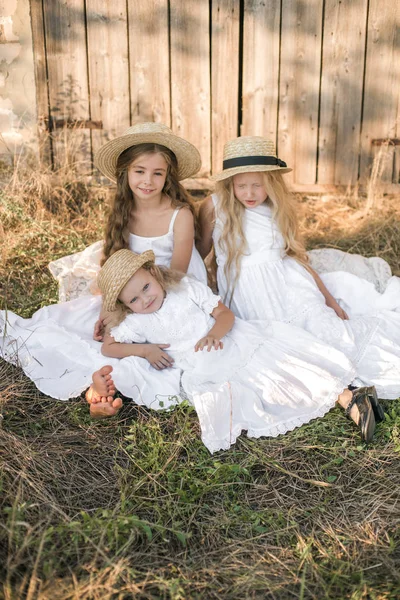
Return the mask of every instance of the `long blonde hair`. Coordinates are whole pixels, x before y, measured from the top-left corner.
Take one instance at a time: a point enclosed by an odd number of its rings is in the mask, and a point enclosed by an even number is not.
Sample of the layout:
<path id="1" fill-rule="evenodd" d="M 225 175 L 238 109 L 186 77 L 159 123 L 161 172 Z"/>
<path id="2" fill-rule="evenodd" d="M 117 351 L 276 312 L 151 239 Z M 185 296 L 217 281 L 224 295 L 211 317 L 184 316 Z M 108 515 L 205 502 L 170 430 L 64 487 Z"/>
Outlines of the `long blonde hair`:
<path id="1" fill-rule="evenodd" d="M 178 287 L 182 279 L 185 275 L 184 273 L 161 266 L 156 265 L 153 263 L 147 263 L 141 267 L 152 275 L 160 285 L 165 292 Z M 111 315 L 111 319 L 109 325 L 105 328 L 108 333 L 111 328 L 116 326 L 124 320 L 126 316 L 132 312 L 129 308 L 118 299 L 117 298 L 116 308 Z"/>
<path id="2" fill-rule="evenodd" d="M 170 199 L 172 207 L 177 208 L 186 207 L 190 209 L 196 222 L 196 218 L 193 200 L 178 179 L 178 164 L 175 154 L 164 146 L 152 143 L 144 143 L 130 147 L 119 155 L 116 168 L 117 188 L 115 196 L 111 204 L 108 219 L 105 230 L 105 239 L 101 266 L 115 252 L 121 249 L 129 248 L 129 224 L 135 204 L 134 197 L 128 181 L 128 168 L 140 155 L 160 153 L 166 161 L 168 166 L 165 183 L 162 191 Z"/>
<path id="3" fill-rule="evenodd" d="M 243 220 L 245 208 L 241 202 L 237 200 L 234 193 L 233 176 L 216 183 L 216 190 L 219 200 L 218 210 L 222 213 L 223 228 L 219 242 L 220 248 L 226 255 L 226 261 L 224 267 L 224 272 L 228 285 L 227 293 L 224 300 L 230 305 L 236 284 L 240 275 L 242 257 L 246 254 L 247 242 L 244 235 Z M 281 233 L 285 243 L 284 249 L 287 255 L 295 259 L 306 267 L 308 259 L 304 245 L 301 239 L 294 198 L 290 193 L 279 170 L 278 171 L 262 172 L 264 186 L 267 193 L 267 202 L 272 206 L 273 216 Z"/>

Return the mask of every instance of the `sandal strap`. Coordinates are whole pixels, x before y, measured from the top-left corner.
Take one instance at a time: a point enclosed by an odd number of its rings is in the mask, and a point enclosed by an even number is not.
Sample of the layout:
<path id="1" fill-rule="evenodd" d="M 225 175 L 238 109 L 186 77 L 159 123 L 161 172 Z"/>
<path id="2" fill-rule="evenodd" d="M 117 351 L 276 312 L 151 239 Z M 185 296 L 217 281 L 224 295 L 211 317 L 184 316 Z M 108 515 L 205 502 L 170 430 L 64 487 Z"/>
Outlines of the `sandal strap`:
<path id="1" fill-rule="evenodd" d="M 357 394 L 356 394 L 353 392 L 352 398 L 349 403 L 345 410 L 345 414 L 348 418 L 349 417 L 350 412 L 354 405 L 355 404 L 357 403 L 358 398 Z"/>

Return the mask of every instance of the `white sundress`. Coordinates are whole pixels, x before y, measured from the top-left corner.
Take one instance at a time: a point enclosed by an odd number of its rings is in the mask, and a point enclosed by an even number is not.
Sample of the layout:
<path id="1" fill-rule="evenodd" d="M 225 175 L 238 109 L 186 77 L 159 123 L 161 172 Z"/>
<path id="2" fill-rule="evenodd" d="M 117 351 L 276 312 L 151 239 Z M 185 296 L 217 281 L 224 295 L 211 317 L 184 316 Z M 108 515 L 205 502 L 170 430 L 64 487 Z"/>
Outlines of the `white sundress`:
<path id="1" fill-rule="evenodd" d="M 0 311 L 0 356 L 9 362 L 22 367 L 26 374 L 42 392 L 54 398 L 64 400 L 79 396 L 91 383 L 93 372 L 105 365 L 110 364 L 115 367 L 119 360 L 106 358 L 101 353 L 101 343 L 93 340 L 93 330 L 101 309 L 101 294 L 93 295 L 90 290 L 99 270 L 103 242 L 97 242 L 77 255 L 62 258 L 53 263 L 53 272 L 58 274 L 63 296 L 79 295 L 75 299 L 41 308 L 29 319 L 24 319 L 10 311 Z M 156 371 L 143 358 L 127 363 L 126 376 L 141 386 L 144 379 L 152 387 L 153 379 L 162 384 L 160 398 L 151 402 L 152 409 L 166 407 L 177 402 L 180 388 L 179 374 L 170 370 Z M 130 234 L 130 248 L 137 253 L 151 248 L 155 252 L 156 263 L 169 267 L 173 250 L 173 227 L 179 208 L 173 213 L 168 232 L 162 236 L 151 238 Z M 188 272 L 205 283 L 207 279 L 205 265 L 194 247 Z"/>
<path id="2" fill-rule="evenodd" d="M 323 415 L 333 407 L 338 396 L 354 378 L 354 370 L 350 361 L 340 352 L 327 346 L 304 331 L 283 323 L 247 322 L 237 319 L 232 329 L 223 339 L 223 350 L 194 351 L 195 343 L 210 330 L 214 322 L 210 314 L 218 304 L 219 296 L 215 296 L 208 287 L 186 276 L 178 288 L 168 291 L 163 304 L 158 311 L 148 314 L 129 314 L 121 324 L 110 331 L 118 342 L 157 342 L 161 339 L 170 344 L 168 352 L 175 360 L 173 367 L 164 371 L 182 373 L 182 386 L 196 410 L 200 423 L 203 442 L 211 452 L 230 447 L 244 429 L 249 437 L 276 436 Z M 140 399 L 140 403 L 148 405 L 163 390 L 161 381 L 153 380 L 153 389 L 147 381 L 128 380 L 125 375 L 125 364 L 133 359 L 121 359 L 112 374 L 117 387 L 125 395 Z"/>
<path id="3" fill-rule="evenodd" d="M 400 279 L 396 277 L 387 278 L 385 290 L 379 292 L 371 282 L 344 270 L 320 275 L 328 289 L 348 313 L 350 320 L 342 321 L 332 309 L 326 306 L 324 298 L 310 273 L 295 260 L 285 255 L 283 238 L 273 218 L 271 208 L 265 203 L 253 209 L 244 209 L 244 231 L 248 248 L 241 262 L 241 272 L 233 293 L 231 308 L 236 315 L 246 320 L 253 319 L 275 320 L 295 325 L 304 329 L 329 345 L 345 353 L 357 369 L 356 385 L 375 385 L 379 396 L 388 399 L 394 399 L 400 396 Z M 217 279 L 221 296 L 229 301 L 230 293 L 224 271 L 226 256 L 219 243 L 223 225 L 223 218 L 219 209 L 218 196 L 214 194 L 212 198 L 215 210 L 215 223 L 213 238 L 218 268 Z"/>

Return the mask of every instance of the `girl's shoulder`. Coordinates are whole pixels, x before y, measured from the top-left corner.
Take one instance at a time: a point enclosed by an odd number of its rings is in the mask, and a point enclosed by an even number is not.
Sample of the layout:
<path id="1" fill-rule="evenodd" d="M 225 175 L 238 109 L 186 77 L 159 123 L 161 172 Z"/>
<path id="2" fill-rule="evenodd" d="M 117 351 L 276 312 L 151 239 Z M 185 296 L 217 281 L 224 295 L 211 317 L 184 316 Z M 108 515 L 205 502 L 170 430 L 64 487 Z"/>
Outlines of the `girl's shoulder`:
<path id="1" fill-rule="evenodd" d="M 202 309 L 206 309 L 208 313 L 211 313 L 221 299 L 218 295 L 214 294 L 209 287 L 192 276 L 186 276 L 181 280 L 182 288 L 182 292 L 188 299 L 196 304 Z"/>
<path id="2" fill-rule="evenodd" d="M 147 340 L 141 328 L 142 322 L 140 318 L 143 315 L 137 315 L 133 313 L 128 313 L 125 317 L 119 324 L 111 329 L 110 334 L 117 342 L 124 343 L 143 343 Z"/>
<path id="3" fill-rule="evenodd" d="M 183 207 L 176 208 L 173 213 L 171 219 L 173 226 L 184 227 L 194 223 L 194 218 L 192 212 L 188 206 L 181 206 Z"/>

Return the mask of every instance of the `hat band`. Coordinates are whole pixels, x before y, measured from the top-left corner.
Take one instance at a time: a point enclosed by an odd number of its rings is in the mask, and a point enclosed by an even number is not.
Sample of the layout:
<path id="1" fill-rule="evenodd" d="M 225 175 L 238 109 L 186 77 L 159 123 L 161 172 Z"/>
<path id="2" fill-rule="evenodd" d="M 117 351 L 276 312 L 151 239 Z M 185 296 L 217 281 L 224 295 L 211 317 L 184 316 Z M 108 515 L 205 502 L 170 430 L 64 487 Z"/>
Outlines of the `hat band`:
<path id="1" fill-rule="evenodd" d="M 287 167 L 286 163 L 278 158 L 273 156 L 247 156 L 245 157 L 240 157 L 229 159 L 223 161 L 223 170 L 235 167 L 257 165 L 276 165 L 280 167 Z"/>

